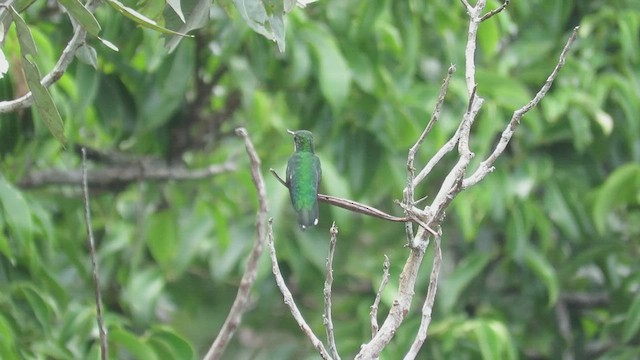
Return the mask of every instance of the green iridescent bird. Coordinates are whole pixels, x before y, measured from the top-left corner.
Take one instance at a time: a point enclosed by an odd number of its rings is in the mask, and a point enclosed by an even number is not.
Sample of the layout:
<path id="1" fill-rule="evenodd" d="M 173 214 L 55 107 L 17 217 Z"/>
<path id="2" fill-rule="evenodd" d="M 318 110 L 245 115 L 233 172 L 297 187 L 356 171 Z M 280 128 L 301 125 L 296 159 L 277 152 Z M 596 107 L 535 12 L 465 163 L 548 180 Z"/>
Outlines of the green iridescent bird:
<path id="1" fill-rule="evenodd" d="M 286 186 L 288 187 L 292 204 L 297 213 L 298 223 L 303 230 L 310 226 L 314 226 L 318 224 L 318 190 L 321 179 L 321 166 L 319 158 L 314 154 L 314 147 L 313 136 L 311 132 L 304 130 L 294 131 L 287 130 L 294 137 L 295 151 L 288 161 L 286 172 Z"/>

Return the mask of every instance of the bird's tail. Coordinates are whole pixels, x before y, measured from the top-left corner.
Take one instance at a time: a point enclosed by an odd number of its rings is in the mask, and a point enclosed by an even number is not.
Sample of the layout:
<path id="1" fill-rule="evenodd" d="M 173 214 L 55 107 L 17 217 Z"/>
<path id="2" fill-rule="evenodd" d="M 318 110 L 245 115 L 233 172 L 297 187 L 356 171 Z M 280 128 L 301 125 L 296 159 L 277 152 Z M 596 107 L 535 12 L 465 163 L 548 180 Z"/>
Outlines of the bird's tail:
<path id="1" fill-rule="evenodd" d="M 300 226 L 303 230 L 309 227 L 314 226 L 318 224 L 318 204 L 316 200 L 311 208 L 307 209 L 301 209 L 297 211 L 298 217 L 298 222 Z"/>

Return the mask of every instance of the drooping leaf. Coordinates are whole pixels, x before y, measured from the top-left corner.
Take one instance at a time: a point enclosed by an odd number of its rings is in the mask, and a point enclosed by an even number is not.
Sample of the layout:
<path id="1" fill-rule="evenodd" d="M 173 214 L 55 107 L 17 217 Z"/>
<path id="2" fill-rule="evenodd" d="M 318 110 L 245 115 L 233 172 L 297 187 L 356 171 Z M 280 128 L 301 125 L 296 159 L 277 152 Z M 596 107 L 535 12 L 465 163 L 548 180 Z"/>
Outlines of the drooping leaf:
<path id="1" fill-rule="evenodd" d="M 141 26 L 157 31 L 164 34 L 177 35 L 187 37 L 193 37 L 190 35 L 184 34 L 171 30 L 170 30 L 158 25 L 154 20 L 150 19 L 137 11 L 123 4 L 117 0 L 106 0 L 107 3 L 114 8 L 114 9 Z"/>
<path id="2" fill-rule="evenodd" d="M 455 270 L 447 278 L 443 280 L 442 285 L 438 292 L 438 299 L 437 304 L 443 308 L 443 313 L 448 313 L 458 300 L 460 295 L 470 282 L 480 274 L 490 261 L 492 256 L 490 254 L 478 252 L 470 255 L 456 265 Z"/>
<path id="3" fill-rule="evenodd" d="M 636 294 L 636 295 L 629 308 L 625 316 L 623 327 L 623 341 L 626 343 L 630 342 L 633 339 L 637 339 L 637 335 L 640 330 L 640 295 Z"/>
<path id="4" fill-rule="evenodd" d="M 113 342 L 116 346 L 125 348 L 130 353 L 137 359 L 154 360 L 159 360 L 158 356 L 150 344 L 144 341 L 140 338 L 126 329 L 120 328 L 116 328 L 111 330 L 110 329 L 109 338 L 110 342 Z"/>
<path id="5" fill-rule="evenodd" d="M 169 13 L 164 15 L 167 27 L 174 29 L 181 33 L 186 33 L 204 26 L 209 18 L 209 9 L 211 6 L 211 1 L 207 0 L 183 0 L 181 11 L 183 11 L 183 17 Z M 181 36 L 171 36 L 165 46 L 171 54 L 184 37 Z"/>
<path id="6" fill-rule="evenodd" d="M 177 15 L 182 21 L 183 23 L 186 22 L 185 17 L 182 11 L 181 5 L 181 1 L 179 0 L 167 0 L 167 4 L 172 8 Z"/>
<path id="7" fill-rule="evenodd" d="M 89 10 L 78 0 L 58 0 L 67 10 L 75 20 L 79 22 L 84 29 L 93 36 L 97 36 L 100 32 L 101 28 L 97 20 Z"/>
<path id="8" fill-rule="evenodd" d="M 283 3 L 271 0 L 234 0 L 235 7 L 245 21 L 253 30 L 271 40 L 276 42 L 280 51 L 285 52 L 284 25 L 284 9 L 279 9 Z"/>
<path id="9" fill-rule="evenodd" d="M 0 79 L 4 78 L 4 76 L 7 72 L 9 68 L 9 64 L 1 48 L 0 51 Z"/>
<path id="10" fill-rule="evenodd" d="M 527 265 L 534 273 L 545 285 L 548 295 L 548 306 L 552 306 L 556 303 L 558 296 L 560 287 L 556 273 L 553 267 L 546 258 L 535 249 L 529 246 L 525 253 L 525 261 Z"/>
<path id="11" fill-rule="evenodd" d="M 15 236 L 19 242 L 30 243 L 34 231 L 32 219 L 28 204 L 21 192 L 16 189 L 0 174 L 0 208 L 4 221 L 9 228 L 11 234 Z"/>
<path id="12" fill-rule="evenodd" d="M 13 7 L 10 7 L 12 16 L 14 21 L 16 25 L 16 29 L 21 49 L 23 55 L 37 55 L 37 49 L 33 38 L 31 32 L 29 28 L 21 16 L 17 13 Z"/>
<path id="13" fill-rule="evenodd" d="M 41 83 L 40 73 L 35 63 L 28 58 L 28 56 L 23 56 L 22 60 L 23 67 L 27 81 L 27 83 L 33 95 L 35 107 L 46 126 L 56 139 L 65 147 L 66 142 L 66 138 L 64 134 L 64 124 L 56 106 L 55 105 L 47 88 L 44 87 Z"/>
<path id="14" fill-rule="evenodd" d="M 195 354 L 194 350 L 186 339 L 181 336 L 170 328 L 161 328 L 163 329 L 154 330 L 149 338 L 149 343 L 156 349 L 156 353 L 164 355 L 164 358 L 179 359 L 193 359 Z"/>
<path id="15" fill-rule="evenodd" d="M 333 37 L 320 27 L 316 27 L 311 31 L 306 31 L 305 36 L 309 44 L 314 51 L 319 67 L 319 81 L 321 90 L 323 95 L 328 101 L 336 112 L 340 110 L 347 100 L 351 85 L 352 75 L 347 63 Z"/>
<path id="16" fill-rule="evenodd" d="M 601 234 L 606 234 L 607 223 L 613 215 L 616 208 L 624 204 L 640 203 L 640 165 L 636 164 L 630 163 L 615 170 L 607 179 L 598 191 L 596 197 L 593 208 L 593 220 L 597 230 Z"/>
<path id="17" fill-rule="evenodd" d="M 76 53 L 76 57 L 83 62 L 91 66 L 96 70 L 98 65 L 97 53 L 95 49 L 87 44 L 83 44 L 77 49 Z"/>

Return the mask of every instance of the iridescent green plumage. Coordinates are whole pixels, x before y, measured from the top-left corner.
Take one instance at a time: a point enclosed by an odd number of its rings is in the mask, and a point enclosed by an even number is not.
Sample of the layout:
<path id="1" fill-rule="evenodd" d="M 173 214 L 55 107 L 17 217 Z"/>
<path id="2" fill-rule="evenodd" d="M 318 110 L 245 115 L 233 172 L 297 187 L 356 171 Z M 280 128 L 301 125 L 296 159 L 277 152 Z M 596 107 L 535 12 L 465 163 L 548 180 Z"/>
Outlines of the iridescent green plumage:
<path id="1" fill-rule="evenodd" d="M 292 204 L 298 215 L 298 222 L 303 229 L 318 224 L 318 202 L 317 198 L 318 190 L 321 178 L 321 167 L 319 158 L 315 155 L 314 150 L 313 136 L 311 132 L 304 130 L 294 132 L 288 131 L 294 136 L 295 152 L 288 160 L 286 174 L 286 184 L 289 190 Z"/>

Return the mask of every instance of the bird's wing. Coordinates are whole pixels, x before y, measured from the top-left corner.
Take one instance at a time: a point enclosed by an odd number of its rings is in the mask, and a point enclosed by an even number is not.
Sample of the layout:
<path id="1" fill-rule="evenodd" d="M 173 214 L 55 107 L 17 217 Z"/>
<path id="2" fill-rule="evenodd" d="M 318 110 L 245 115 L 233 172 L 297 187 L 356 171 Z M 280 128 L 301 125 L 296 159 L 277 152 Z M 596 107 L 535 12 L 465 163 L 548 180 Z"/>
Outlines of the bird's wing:
<path id="1" fill-rule="evenodd" d="M 316 185 L 319 190 L 319 188 L 322 178 L 322 174 L 321 163 L 317 155 L 316 155 L 314 159 L 315 163 L 315 169 L 317 169 L 316 174 Z"/>

